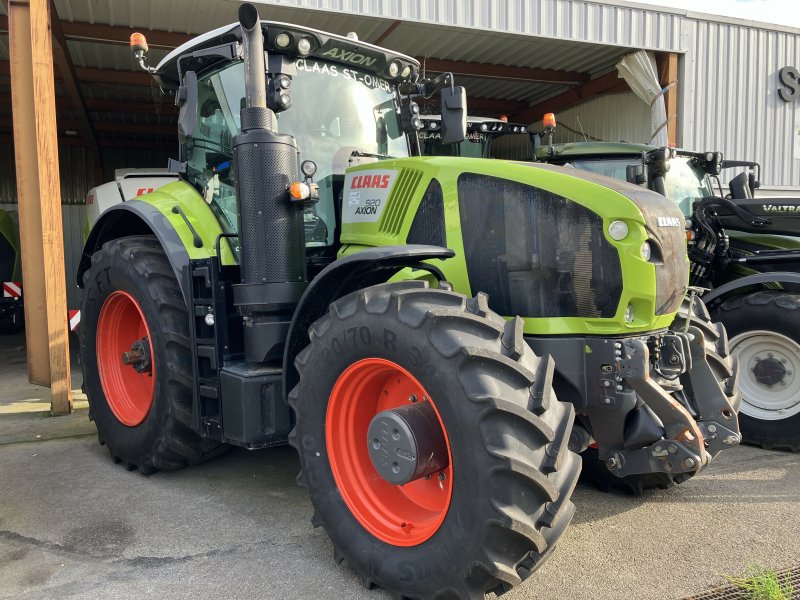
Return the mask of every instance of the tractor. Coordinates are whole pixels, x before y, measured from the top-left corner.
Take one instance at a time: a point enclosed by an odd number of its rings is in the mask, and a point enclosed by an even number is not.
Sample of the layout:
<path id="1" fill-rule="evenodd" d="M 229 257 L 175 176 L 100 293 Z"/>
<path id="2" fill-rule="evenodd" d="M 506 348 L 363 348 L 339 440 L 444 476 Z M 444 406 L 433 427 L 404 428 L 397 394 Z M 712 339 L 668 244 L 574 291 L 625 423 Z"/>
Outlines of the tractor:
<path id="1" fill-rule="evenodd" d="M 528 126 L 522 124 L 510 123 L 506 120 L 483 117 L 467 116 L 467 135 L 463 141 L 448 144 L 442 143 L 441 129 L 441 117 L 437 115 L 422 115 L 421 120 L 421 127 L 418 133 L 421 154 L 428 156 L 456 156 L 480 158 L 506 158 L 505 153 L 501 152 L 499 157 L 497 150 L 498 142 L 504 139 L 519 138 L 524 140 L 525 158 L 531 160 L 533 156 L 527 139 L 528 135 Z"/>
<path id="2" fill-rule="evenodd" d="M 440 95 L 442 140 L 455 143 L 466 135 L 466 95 L 449 74 L 421 80 L 416 60 L 357 40 L 289 24 L 261 21 L 253 5 L 242 4 L 238 22 L 206 33 L 169 53 L 155 68 L 148 63 L 145 37 L 132 35 L 133 55 L 177 103 L 180 156 L 169 163 L 178 180 L 103 210 L 89 231 L 77 277 L 83 293 L 80 351 L 90 414 L 114 461 L 145 474 L 184 467 L 218 455 L 229 444 L 253 450 L 288 443 L 299 451 L 300 484 L 307 487 L 314 510 L 312 525 L 323 527 L 334 545 L 336 561 L 346 560 L 367 587 L 380 586 L 402 598 L 478 598 L 507 591 L 529 577 L 551 553 L 575 512 L 570 498 L 582 464 L 575 451 L 592 443 L 609 476 L 683 481 L 701 471 L 719 452 L 739 442 L 735 364 L 719 354 L 718 330 L 689 316 L 682 331 L 668 330 L 688 292 L 688 261 L 679 211 L 663 197 L 633 185 L 550 166 L 530 166 L 469 158 L 418 156 L 419 99 Z M 570 375 L 561 397 L 553 391 L 559 361 Z"/>
<path id="3" fill-rule="evenodd" d="M 566 165 L 638 184 L 667 196 L 680 208 L 687 220 L 691 266 L 690 285 L 708 290 L 702 296 L 714 320 L 724 324 L 730 337 L 731 352 L 738 357 L 742 366 L 740 381 L 742 397 L 740 423 L 744 441 L 770 449 L 800 451 L 800 198 L 755 197 L 760 184 L 760 164 L 750 161 L 726 160 L 720 152 L 699 152 L 626 143 L 589 142 L 541 145 L 535 151 L 538 160 L 557 165 Z M 724 189 L 720 182 L 721 173 L 727 169 L 739 170 Z"/>
<path id="4" fill-rule="evenodd" d="M 2 295 L 0 299 L 0 332 L 9 332 L 18 330 L 24 325 L 24 310 L 22 296 L 20 253 L 18 225 L 12 214 L 0 209 L 0 281 L 2 285 Z"/>

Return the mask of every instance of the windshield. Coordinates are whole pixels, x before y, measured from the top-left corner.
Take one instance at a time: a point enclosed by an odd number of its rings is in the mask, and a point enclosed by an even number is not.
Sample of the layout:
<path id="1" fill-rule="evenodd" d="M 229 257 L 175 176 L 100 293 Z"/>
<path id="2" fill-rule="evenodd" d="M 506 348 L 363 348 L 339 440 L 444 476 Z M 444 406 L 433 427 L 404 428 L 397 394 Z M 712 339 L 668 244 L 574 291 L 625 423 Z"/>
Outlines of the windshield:
<path id="1" fill-rule="evenodd" d="M 693 164 L 695 159 L 680 156 L 670 160 L 670 168 L 665 177 L 665 186 L 668 198 L 678 206 L 685 216 L 691 216 L 693 203 L 707 196 L 713 195 L 709 180 L 701 167 Z M 570 166 L 625 181 L 627 180 L 627 166 L 632 165 L 641 165 L 641 159 L 637 157 L 628 158 L 573 160 L 563 166 Z"/>
<path id="2" fill-rule="evenodd" d="M 705 197 L 714 195 L 709 179 L 701 166 L 695 163 L 696 159 L 678 156 L 670 161 L 670 168 L 665 177 L 665 184 L 667 195 L 681 210 L 684 216 L 691 216 L 694 202 L 700 200 Z"/>
<path id="3" fill-rule="evenodd" d="M 390 84 L 377 76 L 351 68 L 312 59 L 298 59 L 297 72 L 292 81 L 292 107 L 277 115 L 277 131 L 295 136 L 301 161 L 310 159 L 318 165 L 315 181 L 319 184 L 320 201 L 305 212 L 306 246 L 326 246 L 334 244 L 335 202 L 340 194 L 345 170 L 349 166 L 353 152 L 401 157 L 408 156 L 408 145 L 399 124 L 394 92 Z M 227 232 L 236 232 L 237 220 L 235 193 L 231 173 L 232 141 L 240 126 L 240 110 L 244 96 L 244 63 L 234 63 L 223 70 L 200 80 L 198 84 L 198 122 L 193 137 L 182 140 L 182 160 L 186 161 L 189 180 L 202 192 Z"/>

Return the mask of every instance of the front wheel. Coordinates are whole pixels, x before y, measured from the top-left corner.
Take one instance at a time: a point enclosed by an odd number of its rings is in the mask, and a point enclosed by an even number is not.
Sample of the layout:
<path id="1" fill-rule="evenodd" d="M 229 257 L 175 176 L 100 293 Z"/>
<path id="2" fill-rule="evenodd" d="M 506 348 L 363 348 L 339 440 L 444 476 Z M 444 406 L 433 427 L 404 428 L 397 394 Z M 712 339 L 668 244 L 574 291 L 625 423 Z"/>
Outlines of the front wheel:
<path id="1" fill-rule="evenodd" d="M 800 294 L 773 291 L 761 291 L 728 299 L 720 305 L 716 314 L 725 324 L 731 337 L 731 351 L 738 356 L 741 367 L 740 382 L 743 399 L 740 411 L 740 425 L 744 441 L 770 449 L 800 451 Z"/>
<path id="2" fill-rule="evenodd" d="M 522 338 L 522 320 L 506 321 L 489 311 L 484 295 L 471 300 L 450 291 L 428 289 L 425 282 L 402 282 L 366 288 L 338 300 L 310 330 L 311 343 L 295 360 L 301 380 L 289 396 L 298 421 L 290 440 L 301 456 L 301 482 L 307 486 L 315 509 L 314 524 L 322 526 L 333 541 L 338 559 L 346 559 L 367 586 L 378 585 L 399 596 L 483 598 L 488 591 L 503 592 L 522 582 L 541 564 L 571 520 L 574 509 L 570 499 L 580 468 L 579 458 L 567 448 L 574 409 L 556 399 L 552 390 L 552 361 L 538 359 Z"/>
<path id="3" fill-rule="evenodd" d="M 114 461 L 147 474 L 160 470 L 175 470 L 217 455 L 224 447 L 212 440 L 201 438 L 191 427 L 193 375 L 188 315 L 180 288 L 164 251 L 154 236 L 124 237 L 108 243 L 92 256 L 92 264 L 84 276 L 84 294 L 80 340 L 81 362 L 91 417 L 96 424 L 100 443 L 107 446 Z"/>

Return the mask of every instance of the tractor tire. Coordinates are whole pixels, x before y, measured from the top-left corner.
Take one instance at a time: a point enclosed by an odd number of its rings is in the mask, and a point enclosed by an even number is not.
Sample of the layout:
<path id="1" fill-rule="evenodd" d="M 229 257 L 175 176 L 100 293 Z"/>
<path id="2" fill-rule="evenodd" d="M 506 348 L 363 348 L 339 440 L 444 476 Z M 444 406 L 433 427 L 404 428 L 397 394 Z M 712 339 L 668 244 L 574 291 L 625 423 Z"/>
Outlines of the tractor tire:
<path id="1" fill-rule="evenodd" d="M 323 527 L 333 542 L 336 562 L 347 561 L 367 588 L 381 586 L 400 598 L 483 598 L 487 592 L 503 593 L 522 582 L 545 560 L 572 518 L 574 507 L 570 500 L 580 469 L 580 459 L 567 448 L 574 417 L 573 406 L 557 400 L 552 389 L 553 360 L 538 359 L 523 339 L 521 318 L 505 321 L 490 310 L 483 294 L 471 299 L 444 289 L 429 289 L 425 281 L 384 284 L 364 289 L 337 300 L 310 329 L 310 343 L 295 360 L 301 379 L 288 397 L 298 420 L 289 442 L 298 449 L 302 469 L 297 481 L 308 488 L 315 511 L 311 523 Z M 436 442 L 437 451 L 419 450 L 422 465 L 434 465 L 427 475 L 396 486 L 388 479 L 402 460 L 381 454 L 402 442 L 380 442 L 372 427 L 382 414 L 427 409 L 432 428 L 410 432 L 421 448 Z M 388 437 L 391 426 L 379 433 Z"/>
<path id="2" fill-rule="evenodd" d="M 682 332 L 687 331 L 689 326 L 697 327 L 703 332 L 707 359 L 712 369 L 720 382 L 734 409 L 738 411 L 741 403 L 741 393 L 737 382 L 738 360 L 731 353 L 725 326 L 718 322 L 713 322 L 705 303 L 696 296 L 692 302 L 688 297 L 684 299 L 675 318 L 670 327 L 671 331 Z M 650 473 L 618 477 L 611 472 L 600 458 L 597 448 L 589 447 L 582 453 L 584 479 L 590 482 L 603 491 L 609 492 L 615 489 L 621 490 L 637 496 L 642 495 L 645 490 L 653 488 L 668 489 L 689 479 L 691 475 L 683 474 L 674 477 L 664 473 Z M 691 400 L 692 394 L 691 383 L 687 374 L 683 374 L 680 381 Z"/>
<path id="3" fill-rule="evenodd" d="M 725 324 L 731 339 L 731 352 L 738 357 L 741 365 L 740 384 L 743 397 L 739 418 L 743 441 L 767 449 L 800 451 L 800 294 L 777 291 L 760 291 L 726 299 L 715 311 L 715 316 Z"/>
<path id="4" fill-rule="evenodd" d="M 148 475 L 158 470 L 173 471 L 220 454 L 224 447 L 215 441 L 203 438 L 191 428 L 193 374 L 188 313 L 173 270 L 159 242 L 151 236 L 137 236 L 118 239 L 107 243 L 92 256 L 92 264 L 84 276 L 84 294 L 80 340 L 80 352 L 85 391 L 89 402 L 90 418 L 96 423 L 100 445 L 106 445 L 114 461 Z M 141 361 L 134 366 L 123 364 L 122 353 L 128 352 L 136 340 L 142 341 L 138 349 L 150 358 L 151 371 L 137 372 L 136 367 L 146 365 Z"/>

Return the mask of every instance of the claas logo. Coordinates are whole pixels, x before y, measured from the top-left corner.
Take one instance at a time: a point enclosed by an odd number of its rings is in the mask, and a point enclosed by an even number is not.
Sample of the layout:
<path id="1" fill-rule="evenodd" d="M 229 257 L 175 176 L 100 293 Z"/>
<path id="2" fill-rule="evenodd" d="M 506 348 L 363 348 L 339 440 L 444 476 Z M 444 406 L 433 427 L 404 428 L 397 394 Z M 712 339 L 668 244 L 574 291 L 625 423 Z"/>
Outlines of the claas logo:
<path id="1" fill-rule="evenodd" d="M 136 195 L 137 197 L 145 194 L 153 192 L 155 188 L 150 187 L 152 188 L 139 188 L 137 191 Z"/>
<path id="2" fill-rule="evenodd" d="M 350 189 L 375 188 L 380 188 L 384 189 L 388 187 L 390 179 L 390 175 L 367 175 L 363 176 L 354 176 Z"/>

